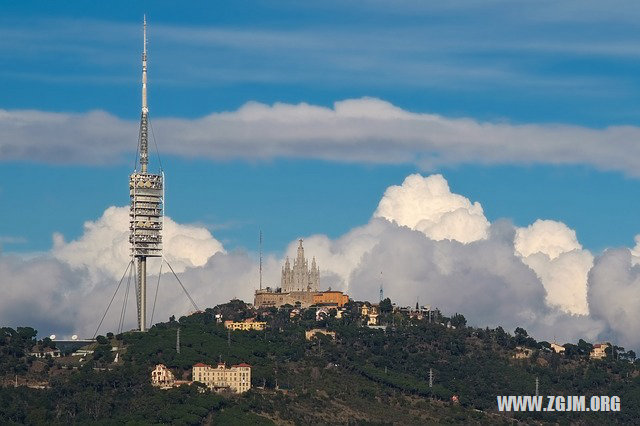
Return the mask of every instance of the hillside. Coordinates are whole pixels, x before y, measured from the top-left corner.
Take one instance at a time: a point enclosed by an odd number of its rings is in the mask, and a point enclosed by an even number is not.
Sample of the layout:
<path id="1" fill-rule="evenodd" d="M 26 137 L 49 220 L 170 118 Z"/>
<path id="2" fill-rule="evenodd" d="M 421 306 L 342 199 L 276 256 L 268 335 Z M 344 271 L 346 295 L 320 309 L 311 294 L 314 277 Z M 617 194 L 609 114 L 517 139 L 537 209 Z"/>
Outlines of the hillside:
<path id="1" fill-rule="evenodd" d="M 364 327 L 354 303 L 341 319 L 330 316 L 318 322 L 310 309 L 291 319 L 289 309 L 252 312 L 239 300 L 224 305 L 154 326 L 148 333 L 129 333 L 100 339 L 92 358 L 80 366 L 67 358 L 45 360 L 43 369 L 33 368 L 40 362 L 24 355 L 24 349 L 34 341 L 28 329 L 13 330 L 5 328 L 0 372 L 8 386 L 16 374 L 22 379 L 49 383 L 45 389 L 6 386 L 0 389 L 0 422 L 5 423 L 106 423 L 257 424 L 382 424 L 556 422 L 593 423 L 598 422 L 630 424 L 640 420 L 640 380 L 638 363 L 609 357 L 600 361 L 588 360 L 581 342 L 564 357 L 547 350 L 544 342 L 536 342 L 520 328 L 514 337 L 500 329 L 479 329 L 464 326 L 464 316 L 450 318 L 459 327 L 455 328 L 390 312 L 381 314 L 381 321 L 389 325 L 385 330 Z M 199 362 L 215 363 L 219 360 L 232 364 L 244 362 L 252 365 L 252 390 L 240 396 L 200 392 L 198 384 L 160 391 L 150 385 L 150 371 L 156 363 L 164 363 L 179 378 L 188 378 L 192 364 Z M 496 395 L 534 395 L 536 376 L 542 395 L 618 395 L 622 400 L 619 413 L 497 413 Z M 269 324 L 265 331 L 228 331 L 216 319 L 216 314 L 238 321 L 255 315 Z M 305 340 L 305 330 L 320 327 L 335 331 L 337 340 L 321 335 L 310 341 Z M 532 357 L 520 360 L 512 359 L 516 345 L 532 348 Z M 121 358 L 114 365 L 111 345 L 120 347 Z M 180 355 L 176 351 L 176 332 L 180 328 Z M 433 371 L 433 387 L 429 387 L 429 370 Z M 454 394 L 460 402 L 451 402 Z"/>

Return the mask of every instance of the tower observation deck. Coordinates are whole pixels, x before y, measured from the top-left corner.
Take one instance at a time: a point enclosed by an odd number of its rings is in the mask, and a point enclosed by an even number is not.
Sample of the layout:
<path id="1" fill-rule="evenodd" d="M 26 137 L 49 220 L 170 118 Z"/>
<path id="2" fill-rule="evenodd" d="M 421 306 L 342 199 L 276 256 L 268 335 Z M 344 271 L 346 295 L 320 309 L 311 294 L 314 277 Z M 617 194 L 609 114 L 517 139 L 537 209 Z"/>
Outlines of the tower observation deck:
<path id="1" fill-rule="evenodd" d="M 146 320 L 147 313 L 146 304 L 147 275 L 146 269 L 147 257 L 162 257 L 162 239 L 164 199 L 164 176 L 162 172 L 155 174 L 148 172 L 148 127 L 147 82 L 147 53 L 146 16 L 143 25 L 142 82 L 142 105 L 139 135 L 140 172 L 137 167 L 130 176 L 129 182 L 130 200 L 130 231 L 131 255 L 135 257 L 137 270 L 136 277 L 138 324 L 139 331 L 146 331 L 147 327 Z"/>

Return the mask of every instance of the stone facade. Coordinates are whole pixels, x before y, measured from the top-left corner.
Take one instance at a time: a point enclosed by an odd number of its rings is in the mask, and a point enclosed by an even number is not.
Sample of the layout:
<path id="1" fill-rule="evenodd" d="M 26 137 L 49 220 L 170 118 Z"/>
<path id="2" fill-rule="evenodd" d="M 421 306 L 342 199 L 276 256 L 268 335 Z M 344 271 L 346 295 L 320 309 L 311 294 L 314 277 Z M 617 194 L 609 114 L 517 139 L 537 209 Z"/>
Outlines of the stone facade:
<path id="1" fill-rule="evenodd" d="M 315 256 L 312 260 L 311 267 L 309 268 L 308 262 L 304 255 L 303 240 L 300 238 L 297 252 L 297 256 L 293 263 L 293 267 L 291 266 L 288 256 L 282 269 L 281 282 L 281 288 L 283 293 L 298 292 L 317 292 L 319 285 L 319 268 L 315 260 Z"/>
<path id="2" fill-rule="evenodd" d="M 280 307 L 288 304 L 292 306 L 298 306 L 296 307 L 306 308 L 314 304 L 314 298 L 315 292 L 291 292 L 285 293 L 277 289 L 274 291 L 268 288 L 265 290 L 257 290 L 254 299 L 254 306 L 259 307 Z"/>
<path id="3" fill-rule="evenodd" d="M 193 380 L 204 384 L 211 389 L 218 391 L 227 389 L 237 393 L 242 393 L 248 391 L 251 387 L 251 366 L 244 363 L 232 366 L 227 368 L 225 363 L 218 363 L 216 367 L 202 363 L 196 363 L 192 369 L 192 376 Z"/>

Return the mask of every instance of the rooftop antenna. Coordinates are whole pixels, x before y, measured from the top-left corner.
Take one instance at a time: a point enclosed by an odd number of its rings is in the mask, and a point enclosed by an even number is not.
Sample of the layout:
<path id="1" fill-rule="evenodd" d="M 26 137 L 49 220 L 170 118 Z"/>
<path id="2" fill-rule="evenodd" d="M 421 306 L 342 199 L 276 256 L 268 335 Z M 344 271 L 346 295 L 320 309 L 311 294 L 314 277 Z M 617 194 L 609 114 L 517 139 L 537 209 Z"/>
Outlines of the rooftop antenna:
<path id="1" fill-rule="evenodd" d="M 382 270 L 380 273 L 380 281 L 379 300 L 381 303 L 384 299 L 383 285 L 382 274 Z"/>
<path id="2" fill-rule="evenodd" d="M 259 264 L 259 287 L 261 291 L 262 289 L 262 244 L 263 240 L 262 236 L 262 232 L 260 229 L 259 238 L 259 253 L 260 257 Z"/>

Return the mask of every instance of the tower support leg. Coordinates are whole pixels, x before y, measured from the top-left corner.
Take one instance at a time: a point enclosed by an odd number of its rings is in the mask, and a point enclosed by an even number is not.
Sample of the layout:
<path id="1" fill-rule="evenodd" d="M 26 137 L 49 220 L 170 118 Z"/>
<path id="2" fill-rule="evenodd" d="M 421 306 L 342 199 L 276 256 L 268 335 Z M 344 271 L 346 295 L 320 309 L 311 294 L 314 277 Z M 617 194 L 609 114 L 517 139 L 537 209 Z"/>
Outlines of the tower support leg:
<path id="1" fill-rule="evenodd" d="M 137 267 L 138 295 L 137 299 L 138 303 L 138 323 L 139 331 L 143 332 L 146 331 L 146 271 L 146 257 L 139 257 Z"/>

